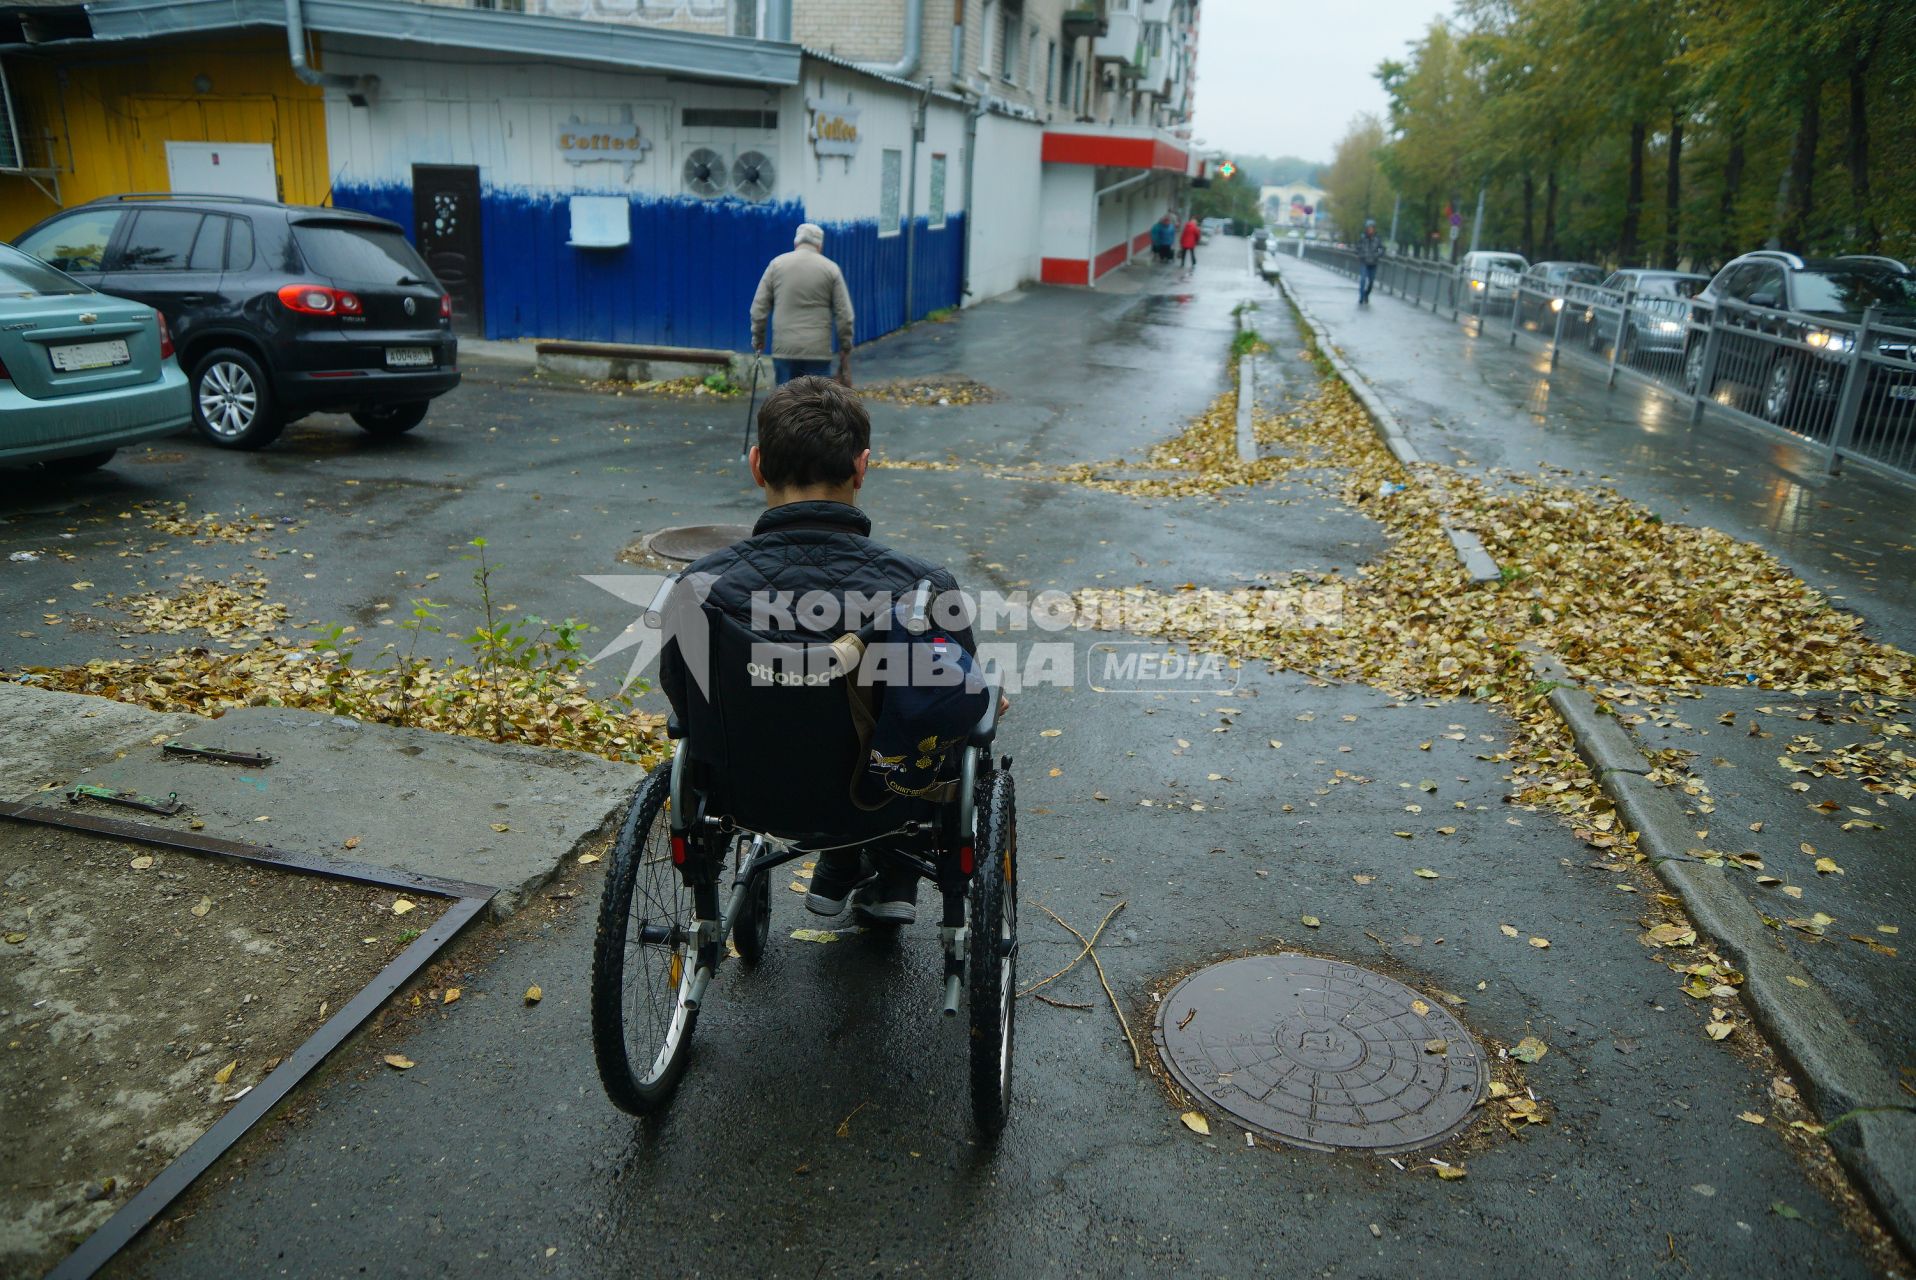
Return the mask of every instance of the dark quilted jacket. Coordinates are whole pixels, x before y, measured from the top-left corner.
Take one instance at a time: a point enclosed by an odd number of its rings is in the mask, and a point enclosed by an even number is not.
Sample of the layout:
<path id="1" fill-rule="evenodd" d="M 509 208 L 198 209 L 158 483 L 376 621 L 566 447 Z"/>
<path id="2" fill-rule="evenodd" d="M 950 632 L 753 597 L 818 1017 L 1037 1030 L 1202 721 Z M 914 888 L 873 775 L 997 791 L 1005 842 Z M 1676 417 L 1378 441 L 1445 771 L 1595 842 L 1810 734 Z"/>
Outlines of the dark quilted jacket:
<path id="1" fill-rule="evenodd" d="M 847 593 L 886 594 L 904 600 L 918 581 L 929 578 L 935 594 L 957 589 L 956 579 L 946 570 L 897 551 L 871 539 L 871 520 L 856 506 L 826 501 L 807 501 L 771 508 L 761 514 L 751 537 L 695 562 L 685 573 L 716 575 L 706 602 L 749 628 L 754 624 L 752 605 L 757 592 L 785 592 L 797 597 L 818 590 L 842 597 Z M 660 684 L 681 720 L 687 716 L 689 679 L 675 642 L 667 645 L 661 657 Z M 831 643 L 843 632 L 814 632 L 798 627 L 760 630 L 766 638 L 785 643 Z M 968 628 L 951 633 L 966 650 L 977 652 L 972 632 Z"/>

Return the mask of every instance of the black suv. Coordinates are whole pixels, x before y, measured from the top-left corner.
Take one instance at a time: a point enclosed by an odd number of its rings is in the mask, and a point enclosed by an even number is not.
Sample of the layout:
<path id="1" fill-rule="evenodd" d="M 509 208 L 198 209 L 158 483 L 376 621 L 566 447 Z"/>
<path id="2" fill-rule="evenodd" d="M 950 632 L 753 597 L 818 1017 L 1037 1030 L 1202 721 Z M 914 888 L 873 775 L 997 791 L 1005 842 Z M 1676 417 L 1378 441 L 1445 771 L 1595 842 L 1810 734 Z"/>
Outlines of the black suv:
<path id="1" fill-rule="evenodd" d="M 1733 259 L 1693 298 L 1695 320 L 1706 323 L 1712 311 L 1719 313 L 1727 330 L 1746 330 L 1771 337 L 1722 341 L 1714 390 L 1730 386 L 1744 388 L 1763 419 L 1818 435 L 1827 434 L 1854 340 L 1854 328 L 1873 306 L 1883 324 L 1905 329 L 1916 326 L 1916 274 L 1895 258 L 1856 255 L 1813 260 L 1780 250 L 1759 250 Z M 1874 366 L 1868 403 L 1877 409 L 1912 398 L 1908 376 Z M 1703 335 L 1692 330 L 1685 347 L 1684 388 L 1696 394 L 1706 350 Z M 1873 345 L 1877 352 L 1905 360 L 1909 349 L 1902 339 L 1886 338 Z"/>
<path id="2" fill-rule="evenodd" d="M 424 419 L 429 401 L 460 382 L 450 299 L 395 223 L 365 214 L 237 197 L 176 194 L 112 196 L 58 213 L 20 235 L 15 245 L 100 291 L 144 302 L 164 314 L 192 386 L 195 426 L 222 447 L 252 449 L 267 445 L 294 419 L 319 411 L 348 412 L 364 430 L 383 437 L 407 431 Z"/>

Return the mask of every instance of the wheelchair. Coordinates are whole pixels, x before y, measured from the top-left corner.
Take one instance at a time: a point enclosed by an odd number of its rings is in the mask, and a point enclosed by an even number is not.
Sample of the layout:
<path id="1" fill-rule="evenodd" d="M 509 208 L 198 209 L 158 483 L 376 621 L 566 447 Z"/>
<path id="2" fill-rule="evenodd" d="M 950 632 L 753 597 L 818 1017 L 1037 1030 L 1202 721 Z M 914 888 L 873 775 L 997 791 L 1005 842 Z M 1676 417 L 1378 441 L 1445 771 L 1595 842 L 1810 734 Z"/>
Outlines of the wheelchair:
<path id="1" fill-rule="evenodd" d="M 597 1069 L 610 1102 L 628 1114 L 656 1114 L 668 1106 L 688 1066 L 691 1040 L 710 984 L 728 959 L 755 966 L 770 942 L 771 871 L 787 863 L 855 849 L 876 865 L 904 866 L 937 887 L 943 957 L 943 1016 L 952 1021 L 966 1011 L 971 1107 L 978 1132 L 994 1137 L 1006 1123 L 1012 1062 L 1017 944 L 1015 794 L 1009 757 L 991 758 L 999 699 L 991 688 L 986 711 L 957 750 L 955 783 L 938 800 L 898 798 L 874 813 L 851 803 L 850 783 L 863 755 L 843 680 L 775 682 L 745 675 L 760 638 L 732 619 L 700 605 L 710 660 L 706 687 L 683 722 L 668 724 L 674 754 L 646 777 L 622 823 L 606 873 L 592 963 L 591 1020 Z M 754 699 L 755 722 L 790 726 L 777 743 L 740 728 L 742 699 Z M 929 583 L 920 582 L 909 599 L 908 629 L 923 630 Z M 677 579 L 663 586 L 645 618 L 656 626 Z"/>

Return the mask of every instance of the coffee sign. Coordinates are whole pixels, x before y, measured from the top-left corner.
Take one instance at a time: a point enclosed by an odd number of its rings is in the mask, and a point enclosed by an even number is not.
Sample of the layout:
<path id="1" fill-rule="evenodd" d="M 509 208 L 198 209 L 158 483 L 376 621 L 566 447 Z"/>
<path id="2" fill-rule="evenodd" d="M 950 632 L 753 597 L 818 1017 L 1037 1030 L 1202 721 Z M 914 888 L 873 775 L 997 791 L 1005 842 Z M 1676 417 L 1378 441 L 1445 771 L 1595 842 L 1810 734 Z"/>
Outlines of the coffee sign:
<path id="1" fill-rule="evenodd" d="M 630 107 L 621 110 L 622 121 L 614 123 L 585 123 L 576 115 L 555 126 L 553 138 L 556 151 L 562 160 L 574 166 L 597 162 L 624 163 L 626 180 L 630 182 L 636 165 L 645 161 L 653 143 L 642 135 Z"/>
<path id="2" fill-rule="evenodd" d="M 813 115 L 811 135 L 815 153 L 822 156 L 855 156 L 861 140 L 858 123 L 861 109 L 840 103 L 834 103 L 819 99 L 810 99 L 807 104 Z"/>

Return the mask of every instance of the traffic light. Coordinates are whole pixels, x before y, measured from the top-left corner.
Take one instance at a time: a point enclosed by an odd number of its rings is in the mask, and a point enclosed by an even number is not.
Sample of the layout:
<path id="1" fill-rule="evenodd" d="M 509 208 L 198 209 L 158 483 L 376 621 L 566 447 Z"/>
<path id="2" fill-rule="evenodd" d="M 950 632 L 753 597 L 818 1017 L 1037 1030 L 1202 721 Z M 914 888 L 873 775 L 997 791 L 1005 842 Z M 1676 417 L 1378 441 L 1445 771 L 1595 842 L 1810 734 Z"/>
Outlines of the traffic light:
<path id="1" fill-rule="evenodd" d="M 1218 173 L 1220 177 L 1228 180 L 1233 177 L 1236 171 L 1236 166 L 1231 162 L 1227 160 L 1218 165 Z"/>

